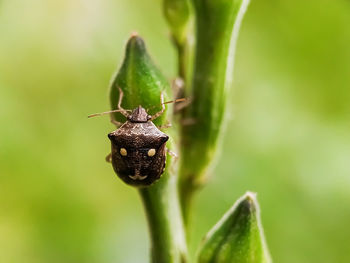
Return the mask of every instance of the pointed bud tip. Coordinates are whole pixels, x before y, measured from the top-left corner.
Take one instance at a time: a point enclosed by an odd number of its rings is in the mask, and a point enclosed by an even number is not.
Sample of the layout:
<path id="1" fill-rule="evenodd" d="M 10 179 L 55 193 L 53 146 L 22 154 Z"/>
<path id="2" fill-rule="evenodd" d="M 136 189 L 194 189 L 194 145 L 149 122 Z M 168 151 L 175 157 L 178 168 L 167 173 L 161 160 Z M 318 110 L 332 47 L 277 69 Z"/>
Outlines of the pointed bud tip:
<path id="1" fill-rule="evenodd" d="M 131 33 L 130 38 L 137 37 L 139 36 L 138 32 L 135 31 Z"/>
<path id="2" fill-rule="evenodd" d="M 238 202 L 237 208 L 238 207 L 239 207 L 243 208 L 242 212 L 244 211 L 249 214 L 252 213 L 256 212 L 258 206 L 257 204 L 256 193 L 248 191 Z"/>
<path id="3" fill-rule="evenodd" d="M 271 261 L 266 244 L 260 219 L 259 206 L 256 197 L 256 193 L 248 192 L 240 198 L 209 232 L 204 240 L 198 253 L 198 262 L 204 263 L 215 262 L 249 262 L 270 263 Z"/>
<path id="4" fill-rule="evenodd" d="M 250 201 L 248 202 L 252 204 L 257 202 L 257 193 L 253 192 L 247 191 L 243 197 L 243 199 L 248 201 Z"/>
<path id="5" fill-rule="evenodd" d="M 137 46 L 137 44 L 140 45 L 144 45 L 144 41 L 143 40 L 140 36 L 136 34 L 132 34 L 129 39 L 128 41 L 128 45 L 136 44 Z"/>
<path id="6" fill-rule="evenodd" d="M 132 54 L 139 54 L 135 56 L 135 58 L 139 58 L 146 54 L 146 48 L 144 40 L 139 36 L 137 32 L 134 32 L 131 34 L 126 46 L 126 57 L 128 57 Z"/>

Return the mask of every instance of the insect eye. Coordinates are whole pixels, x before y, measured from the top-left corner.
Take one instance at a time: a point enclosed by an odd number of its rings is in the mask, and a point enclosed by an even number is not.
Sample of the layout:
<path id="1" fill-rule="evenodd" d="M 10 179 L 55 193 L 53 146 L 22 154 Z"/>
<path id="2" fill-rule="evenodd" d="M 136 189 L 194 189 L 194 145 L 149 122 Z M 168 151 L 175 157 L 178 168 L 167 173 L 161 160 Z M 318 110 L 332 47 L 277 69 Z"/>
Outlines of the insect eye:
<path id="1" fill-rule="evenodd" d="M 149 149 L 147 153 L 148 156 L 151 157 L 155 155 L 156 151 L 153 147 L 152 149 Z"/>
<path id="2" fill-rule="evenodd" d="M 124 148 L 120 148 L 120 154 L 123 156 L 127 156 L 127 150 Z"/>

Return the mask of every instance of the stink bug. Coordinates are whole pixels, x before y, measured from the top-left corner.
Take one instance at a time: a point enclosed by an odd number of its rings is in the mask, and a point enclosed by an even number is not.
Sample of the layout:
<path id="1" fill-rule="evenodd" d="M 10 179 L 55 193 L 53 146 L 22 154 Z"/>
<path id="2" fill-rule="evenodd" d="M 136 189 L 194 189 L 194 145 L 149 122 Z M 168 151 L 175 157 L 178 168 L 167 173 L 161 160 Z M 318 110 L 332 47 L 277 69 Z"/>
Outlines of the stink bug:
<path id="1" fill-rule="evenodd" d="M 169 138 L 166 134 L 159 130 L 152 121 L 162 115 L 165 109 L 165 104 L 175 102 L 184 101 L 184 99 L 179 99 L 174 101 L 164 102 L 161 94 L 161 100 L 162 110 L 152 116 L 148 114 L 146 110 L 140 105 L 130 113 L 121 107 L 123 92 L 119 89 L 120 94 L 117 110 L 90 115 L 89 117 L 115 112 L 119 112 L 127 118 L 126 122 L 122 124 L 117 122 L 112 119 L 112 122 L 117 125 L 122 125 L 118 129 L 108 134 L 111 144 L 111 152 L 105 159 L 111 162 L 115 172 L 125 183 L 135 186 L 148 186 L 160 178 L 165 169 L 166 159 L 166 143 Z"/>

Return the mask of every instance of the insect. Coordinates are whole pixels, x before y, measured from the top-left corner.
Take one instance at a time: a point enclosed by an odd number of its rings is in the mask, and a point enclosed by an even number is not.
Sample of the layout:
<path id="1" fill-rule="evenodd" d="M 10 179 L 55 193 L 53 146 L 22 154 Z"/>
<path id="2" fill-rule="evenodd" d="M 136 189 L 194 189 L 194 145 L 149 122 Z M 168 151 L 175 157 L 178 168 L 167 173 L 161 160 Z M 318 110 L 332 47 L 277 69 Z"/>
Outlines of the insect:
<path id="1" fill-rule="evenodd" d="M 106 157 L 106 160 L 111 162 L 115 172 L 125 183 L 135 186 L 146 186 L 150 185 L 160 178 L 165 169 L 166 161 L 166 143 L 170 137 L 157 128 L 153 122 L 154 120 L 162 115 L 165 109 L 165 104 L 175 102 L 183 101 L 186 99 L 179 99 L 165 103 L 161 94 L 161 100 L 162 110 L 152 116 L 148 114 L 146 110 L 140 105 L 130 113 L 121 107 L 123 92 L 119 89 L 120 93 L 117 110 L 90 115 L 92 117 L 113 112 L 119 112 L 124 115 L 127 119 L 126 123 L 121 124 L 120 128 L 108 134 L 111 144 L 111 154 Z M 119 124 L 117 122 L 112 119 L 112 123 Z"/>

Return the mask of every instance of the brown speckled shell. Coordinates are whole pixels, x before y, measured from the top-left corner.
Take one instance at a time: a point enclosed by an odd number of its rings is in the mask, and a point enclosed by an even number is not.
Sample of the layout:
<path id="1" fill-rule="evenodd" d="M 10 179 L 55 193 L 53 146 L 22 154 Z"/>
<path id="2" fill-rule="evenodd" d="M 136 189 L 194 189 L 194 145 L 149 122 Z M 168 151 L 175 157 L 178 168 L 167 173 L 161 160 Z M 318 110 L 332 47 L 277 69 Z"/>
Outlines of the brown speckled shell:
<path id="1" fill-rule="evenodd" d="M 145 186 L 150 185 L 160 177 L 164 170 L 166 159 L 166 152 L 165 147 L 166 143 L 169 138 L 166 134 L 160 131 L 151 121 L 143 122 L 133 122 L 127 121 L 117 130 L 107 135 L 111 141 L 112 157 L 112 163 L 114 170 L 117 174 L 125 183 L 136 186 Z M 134 180 L 129 177 L 129 175 L 134 176 L 136 172 L 140 174 L 140 176 L 148 176 L 142 180 Z M 125 148 L 127 151 L 127 155 L 123 157 L 120 153 L 120 148 Z M 151 157 L 147 154 L 150 149 L 155 149 L 156 151 L 155 155 Z"/>

